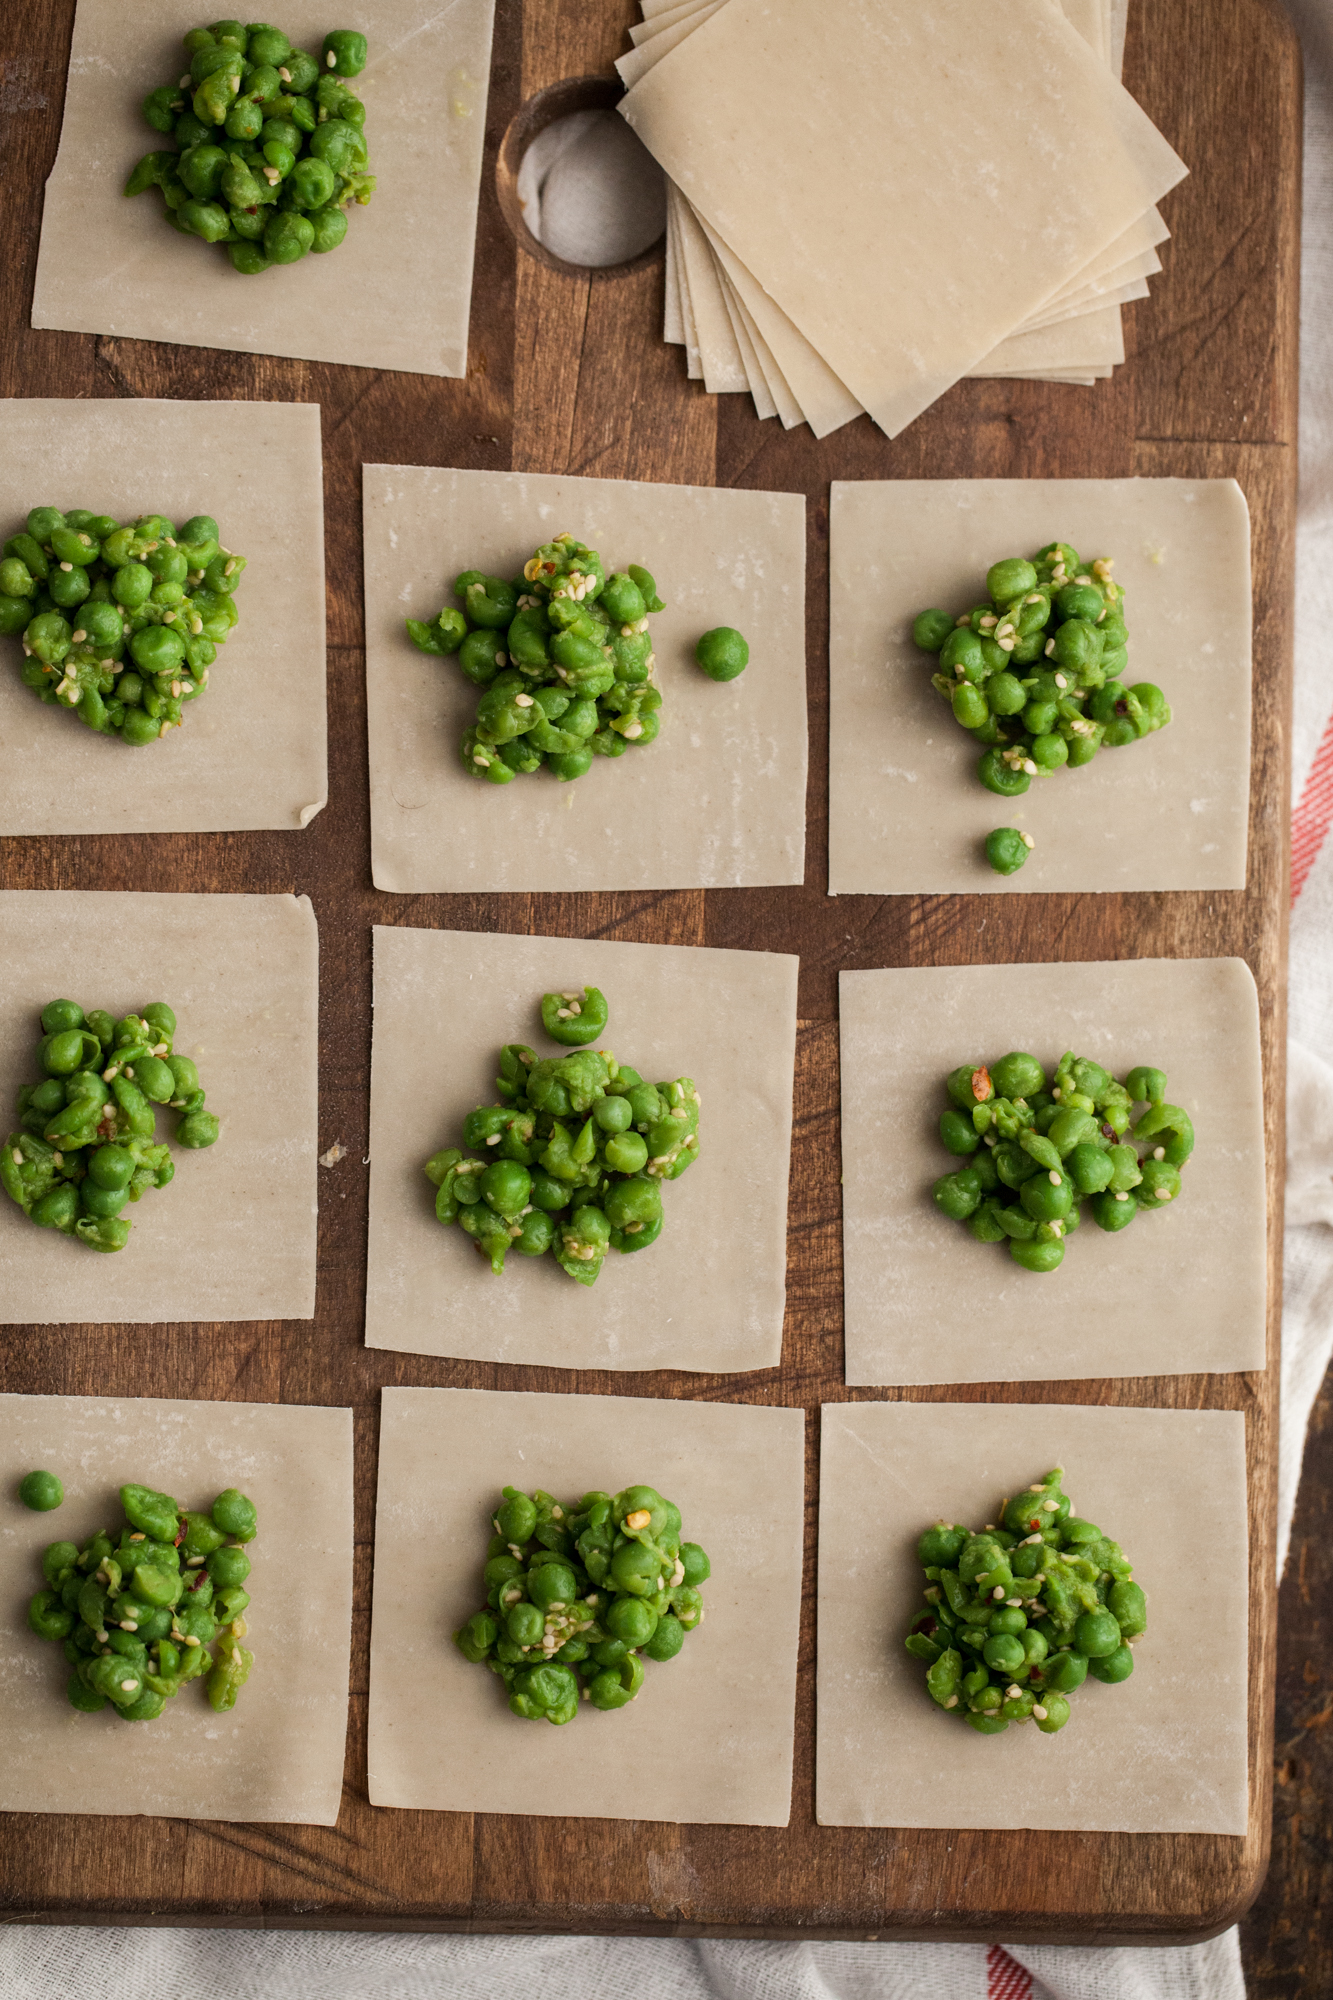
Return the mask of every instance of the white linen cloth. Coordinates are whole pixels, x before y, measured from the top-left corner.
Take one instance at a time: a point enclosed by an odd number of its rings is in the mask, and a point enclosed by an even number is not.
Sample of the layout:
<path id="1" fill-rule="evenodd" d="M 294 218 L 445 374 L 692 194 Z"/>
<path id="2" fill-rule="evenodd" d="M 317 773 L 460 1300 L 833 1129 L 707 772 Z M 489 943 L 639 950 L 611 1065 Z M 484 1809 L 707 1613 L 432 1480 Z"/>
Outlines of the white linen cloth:
<path id="1" fill-rule="evenodd" d="M 0 1991 L 10 2000 L 146 2000 L 386 2000 L 599 2000 L 836 2000 L 1245 2000 L 1237 1930 L 1199 1946 L 1124 1948 L 958 1944 L 865 1944 L 295 1932 L 13 1927 L 0 1931 Z M 1333 0 L 1289 0 L 1303 38 L 1306 64 L 1301 367 L 1301 487 L 1298 513 L 1293 784 L 1293 907 L 1290 955 L 1288 1157 L 1278 1541 L 1279 1574 L 1285 1563 L 1308 1417 L 1333 1353 L 1333 839 L 1333 686 L 1325 636 L 1333 624 Z"/>

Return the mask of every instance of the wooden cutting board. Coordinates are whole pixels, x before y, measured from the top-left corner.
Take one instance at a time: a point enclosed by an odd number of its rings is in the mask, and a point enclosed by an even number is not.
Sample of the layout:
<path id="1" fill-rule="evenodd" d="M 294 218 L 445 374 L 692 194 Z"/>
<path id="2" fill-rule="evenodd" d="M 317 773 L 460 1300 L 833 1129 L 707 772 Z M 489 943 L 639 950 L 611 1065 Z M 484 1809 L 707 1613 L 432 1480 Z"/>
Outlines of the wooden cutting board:
<path id="1" fill-rule="evenodd" d="M 523 100 L 561 78 L 608 70 L 634 14 L 629 0 L 498 0 L 467 380 L 456 382 L 29 329 L 42 185 L 58 142 L 73 0 L 9 11 L 0 27 L 0 151 L 8 212 L 0 343 L 0 392 L 7 396 L 243 398 L 317 401 L 324 411 L 329 609 L 330 804 L 305 833 L 0 841 L 2 886 L 308 893 L 322 931 L 321 1147 L 341 1139 L 350 1156 L 322 1186 L 318 1305 L 314 1322 L 5 1330 L 0 1386 L 9 1391 L 216 1397 L 352 1405 L 357 1433 L 357 1604 L 344 1806 L 336 1829 L 8 1815 L 0 1824 L 0 1917 L 21 1920 L 801 1937 L 1192 1941 L 1230 1924 L 1256 1894 L 1267 1864 L 1270 1813 L 1287 859 L 1301 109 L 1299 50 L 1276 0 L 1161 0 L 1132 14 L 1125 80 L 1194 173 L 1164 204 L 1173 235 L 1149 301 L 1126 309 L 1129 363 L 1096 390 L 980 381 L 959 385 L 893 443 L 863 419 L 823 441 L 757 421 L 745 397 L 708 398 L 661 339 L 662 267 L 579 280 L 517 252 L 494 195 L 494 151 Z M 793 1815 L 785 1830 L 374 1810 L 365 1797 L 365 1710 L 379 1388 L 398 1382 L 818 1404 L 843 1398 L 836 983 L 839 968 L 1232 953 L 1247 958 L 1261 993 L 1269 1140 L 1270 1364 L 1265 1374 L 907 1390 L 908 1399 L 1048 1400 L 1242 1409 L 1247 1414 L 1251 1537 L 1250 1826 L 1248 1837 L 820 1829 L 813 1816 L 814 1562 L 818 1422 L 809 1423 L 807 1598 L 801 1645 Z M 809 501 L 807 626 L 811 733 L 808 878 L 803 889 L 562 896 L 387 897 L 370 887 L 358 482 L 363 461 L 537 470 L 802 491 Z M 744 1377 L 581 1375 L 368 1352 L 362 1347 L 372 923 L 559 933 L 799 952 L 800 1013 L 784 1367 Z M 1250 880 L 1243 894 L 826 898 L 827 522 L 831 478 L 1235 476 L 1247 493 L 1254 525 L 1255 660 Z"/>

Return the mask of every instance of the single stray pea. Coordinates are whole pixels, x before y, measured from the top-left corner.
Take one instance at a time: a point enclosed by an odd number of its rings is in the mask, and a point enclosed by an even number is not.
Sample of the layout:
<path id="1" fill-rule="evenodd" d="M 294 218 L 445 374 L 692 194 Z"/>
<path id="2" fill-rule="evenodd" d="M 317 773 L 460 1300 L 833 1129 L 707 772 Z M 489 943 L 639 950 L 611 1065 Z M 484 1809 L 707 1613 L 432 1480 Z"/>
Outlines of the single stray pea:
<path id="1" fill-rule="evenodd" d="M 747 642 L 739 632 L 730 627 L 717 627 L 703 634 L 696 644 L 695 651 L 696 662 L 702 671 L 715 682 L 726 683 L 738 677 L 748 665 L 749 651 Z"/>
<path id="2" fill-rule="evenodd" d="M 985 844 L 986 857 L 993 871 L 1003 876 L 1012 875 L 1024 865 L 1035 843 L 1031 835 L 1014 828 L 997 828 L 988 835 Z"/>
<path id="3" fill-rule="evenodd" d="M 63 1484 L 57 1475 L 45 1470 L 35 1470 L 26 1475 L 21 1482 L 18 1495 L 24 1506 L 34 1511 L 44 1512 L 53 1510 L 62 1504 L 64 1497 Z"/>

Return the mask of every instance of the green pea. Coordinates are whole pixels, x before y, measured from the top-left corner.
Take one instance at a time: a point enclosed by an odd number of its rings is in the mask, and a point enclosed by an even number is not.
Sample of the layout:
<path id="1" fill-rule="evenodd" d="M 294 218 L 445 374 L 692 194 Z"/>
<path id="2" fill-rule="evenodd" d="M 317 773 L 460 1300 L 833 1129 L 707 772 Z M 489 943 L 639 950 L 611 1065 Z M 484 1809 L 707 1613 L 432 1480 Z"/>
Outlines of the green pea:
<path id="1" fill-rule="evenodd" d="M 1123 1578 L 1112 1585 L 1107 1596 L 1107 1610 L 1115 1618 L 1123 1638 L 1136 1637 L 1145 1632 L 1147 1624 L 1145 1594 L 1139 1585 Z"/>
<path id="2" fill-rule="evenodd" d="M 205 1568 L 216 1589 L 220 1590 L 244 1584 L 251 1572 L 251 1563 L 242 1549 L 223 1545 L 211 1552 L 206 1559 Z"/>
<path id="3" fill-rule="evenodd" d="M 1029 788 L 1031 778 L 1021 765 L 1011 765 L 1005 761 L 1000 749 L 992 747 L 984 750 L 977 766 L 978 775 L 983 785 L 998 796 L 1007 797 L 1022 796 Z"/>
<path id="4" fill-rule="evenodd" d="M 605 1032 L 609 1017 L 609 1008 L 605 997 L 599 989 L 587 987 L 581 991 L 546 993 L 541 1000 L 541 1013 L 544 1029 L 553 1040 L 565 1046 L 579 1047 L 594 1042 Z"/>
<path id="5" fill-rule="evenodd" d="M 971 730 L 981 728 L 986 722 L 990 714 L 986 694 L 966 680 L 962 680 L 952 694 L 951 703 L 955 719 L 964 727 Z"/>
<path id="6" fill-rule="evenodd" d="M 206 141 L 181 154 L 177 170 L 189 193 L 199 202 L 214 202 L 220 193 L 223 176 L 229 164 L 228 153 L 224 148 L 210 141 Z"/>
<path id="7" fill-rule="evenodd" d="M 626 1131 L 611 1138 L 606 1144 L 605 1155 L 608 1166 L 617 1172 L 633 1176 L 642 1171 L 648 1161 L 648 1147 L 641 1135 L 631 1131 Z"/>
<path id="8" fill-rule="evenodd" d="M 63 1541 L 49 1544 L 42 1556 L 42 1568 L 43 1576 L 48 1585 L 62 1592 L 62 1604 L 64 1589 L 72 1579 L 82 1585 L 76 1573 L 79 1551 L 74 1543 Z M 77 1609 L 76 1603 L 64 1608 Z"/>
<path id="9" fill-rule="evenodd" d="M 932 1191 L 933 1199 L 943 1214 L 954 1220 L 965 1220 L 980 1205 L 981 1191 L 977 1175 L 971 1170 L 965 1169 L 945 1176 L 936 1182 Z"/>
<path id="10" fill-rule="evenodd" d="M 312 254 L 326 254 L 339 246 L 345 238 L 348 230 L 348 218 L 344 210 L 336 206 L 325 206 L 311 212 L 309 218 L 313 233 L 311 248 Z M 442 626 L 446 615 L 442 612 L 440 620 Z"/>
<path id="11" fill-rule="evenodd" d="M 1128 1226 L 1138 1212 L 1138 1205 L 1129 1193 L 1124 1191 L 1113 1191 L 1108 1188 L 1105 1192 L 1094 1196 L 1090 1204 L 1094 1221 L 1106 1233 L 1117 1233 Z"/>
<path id="12" fill-rule="evenodd" d="M 609 577 L 600 595 L 600 604 L 613 624 L 635 624 L 646 616 L 648 608 L 644 595 L 633 578 L 626 572 L 618 572 Z"/>
<path id="13" fill-rule="evenodd" d="M 1106 1657 L 1115 1652 L 1121 1643 L 1121 1630 L 1113 1614 L 1105 1610 L 1085 1613 L 1079 1618 L 1074 1629 L 1074 1640 L 1079 1651 L 1091 1661 Z"/>
<path id="14" fill-rule="evenodd" d="M 1009 558 L 996 563 L 987 573 L 986 589 L 996 606 L 1008 606 L 1015 600 L 1036 590 L 1038 582 L 1037 571 L 1031 563 L 1021 558 Z"/>
<path id="15" fill-rule="evenodd" d="M 678 1558 L 684 1571 L 683 1588 L 695 1589 L 711 1577 L 711 1562 L 701 1546 L 692 1542 L 686 1541 L 681 1543 Z"/>
<path id="16" fill-rule="evenodd" d="M 633 1113 L 627 1097 L 617 1095 L 600 1098 L 593 1105 L 592 1114 L 597 1125 L 607 1132 L 614 1135 L 628 1130 L 633 1122 Z"/>
<path id="17" fill-rule="evenodd" d="M 529 1602 L 521 1602 L 512 1607 L 505 1618 L 505 1627 L 510 1640 L 521 1649 L 539 1645 L 543 1634 L 545 1623 L 542 1611 L 535 1605 Z"/>
<path id="18" fill-rule="evenodd" d="M 531 1188 L 531 1176 L 525 1167 L 516 1161 L 498 1159 L 481 1174 L 480 1184 L 481 1198 L 496 1214 L 515 1218 L 527 1206 Z"/>
<path id="19" fill-rule="evenodd" d="M 361 133 L 354 125 L 342 119 L 331 116 L 326 122 L 319 124 L 309 139 L 309 148 L 312 155 L 327 162 L 335 174 L 351 177 L 364 165 L 366 158 L 366 145 Z"/>
<path id="20" fill-rule="evenodd" d="M 220 1123 L 215 1115 L 205 1110 L 196 1110 L 182 1117 L 177 1127 L 175 1137 L 178 1144 L 189 1150 L 202 1150 L 214 1144 L 220 1135 Z"/>
<path id="21" fill-rule="evenodd" d="M 365 68 L 368 56 L 367 39 L 362 33 L 349 30 L 334 30 L 324 36 L 323 53 L 326 68 L 339 76 L 348 77 L 359 75 Z"/>
<path id="22" fill-rule="evenodd" d="M 912 629 L 913 642 L 921 651 L 937 655 L 954 628 L 954 620 L 948 613 L 938 609 L 929 609 L 919 614 L 915 620 Z"/>
<path id="23" fill-rule="evenodd" d="M 59 612 L 54 610 L 39 613 L 31 619 L 24 632 L 24 639 L 29 649 L 44 665 L 60 665 L 70 652 L 72 628 Z"/>
<path id="24" fill-rule="evenodd" d="M 1056 1733 L 1067 1724 L 1070 1716 L 1070 1707 L 1062 1694 L 1048 1688 L 1043 1693 L 1041 1702 L 1034 1707 L 1033 1716 L 1041 1733 L 1051 1734 Z"/>
<path id="25" fill-rule="evenodd" d="M 985 663 L 980 639 L 967 626 L 957 627 L 945 638 L 939 653 L 941 669 L 946 673 L 955 673 L 961 668 L 963 678 L 971 681 L 985 679 Z"/>
<path id="26" fill-rule="evenodd" d="M 1050 1273 L 1058 1268 L 1064 1257 L 1064 1243 L 1059 1240 L 1038 1240 L 1034 1238 L 1026 1241 L 1015 1238 L 1011 1240 L 1009 1246 L 1010 1254 L 1014 1261 L 1024 1268 L 1035 1273 Z"/>
<path id="27" fill-rule="evenodd" d="M 1075 1145 L 1065 1157 L 1064 1166 L 1076 1190 L 1082 1195 L 1097 1195 L 1108 1186 L 1113 1172 L 1113 1166 L 1108 1151 L 1092 1143 L 1080 1143 Z"/>
<path id="28" fill-rule="evenodd" d="M 939 1127 L 941 1140 L 949 1152 L 957 1156 L 969 1156 L 977 1152 L 981 1145 L 981 1137 L 968 1117 L 956 1109 L 949 1109 L 942 1114 Z"/>
<path id="29" fill-rule="evenodd" d="M 1060 1167 L 1036 1174 L 1025 1182 L 1019 1190 L 1019 1199 L 1025 1210 L 1038 1222 L 1062 1221 L 1069 1214 L 1074 1202 L 1074 1189 L 1068 1177 Z"/>
<path id="30" fill-rule="evenodd" d="M 131 1189 L 110 1190 L 99 1187 L 87 1178 L 80 1186 L 80 1204 L 82 1213 L 100 1220 L 118 1216 L 131 1198 Z"/>
<path id="31" fill-rule="evenodd" d="M 730 627 L 717 627 L 703 634 L 696 643 L 695 660 L 702 671 L 712 680 L 723 683 L 730 682 L 742 674 L 749 662 L 749 646 L 739 632 Z"/>
<path id="32" fill-rule="evenodd" d="M 1030 757 L 1041 771 L 1052 772 L 1062 767 L 1068 761 L 1069 747 L 1065 738 L 1057 733 L 1037 733 L 1030 747 Z"/>
<path id="33" fill-rule="evenodd" d="M 225 1534 L 244 1543 L 253 1540 L 257 1532 L 257 1513 L 253 1502 L 235 1488 L 229 1488 L 217 1496 L 210 1511 L 213 1524 Z"/>
<path id="34" fill-rule="evenodd" d="M 654 1636 L 659 1623 L 658 1613 L 641 1598 L 632 1596 L 621 1596 L 614 1599 L 604 1617 L 604 1624 L 610 1635 L 627 1646 L 636 1648 L 646 1646 Z"/>
<path id="35" fill-rule="evenodd" d="M 31 1510 L 42 1512 L 51 1511 L 60 1506 L 64 1498 L 63 1485 L 57 1475 L 45 1470 L 37 1470 L 26 1475 L 19 1485 L 19 1497 L 23 1505 Z"/>
<path id="36" fill-rule="evenodd" d="M 1016 1635 L 1002 1633 L 987 1638 L 983 1648 L 983 1656 L 988 1666 L 999 1673 L 1012 1675 L 1023 1668 L 1025 1658 L 1022 1644 Z"/>
<path id="37" fill-rule="evenodd" d="M 306 217 L 295 212 L 275 213 L 266 224 L 263 241 L 265 254 L 271 263 L 282 265 L 298 262 L 310 249 L 314 239 L 314 228 Z"/>
<path id="38" fill-rule="evenodd" d="M 183 1517 L 186 1524 L 186 1535 L 181 1547 L 185 1557 L 198 1555 L 206 1557 L 222 1546 L 225 1539 L 224 1533 L 216 1527 L 208 1515 L 195 1511 L 187 1511 Z"/>
<path id="39" fill-rule="evenodd" d="M 79 1213 L 79 1199 L 77 1189 L 67 1183 L 60 1183 L 33 1202 L 29 1212 L 31 1221 L 41 1227 L 54 1229 L 61 1233 L 70 1234 L 75 1230 Z"/>
<path id="40" fill-rule="evenodd" d="M 552 1561 L 530 1571 L 529 1578 L 529 1592 L 533 1603 L 545 1612 L 556 1604 L 567 1605 L 573 1601 L 577 1592 L 577 1583 L 573 1570 L 564 1562 Z"/>
<path id="41" fill-rule="evenodd" d="M 155 581 L 150 570 L 140 562 L 128 562 L 117 568 L 111 581 L 112 596 L 125 610 L 134 611 L 148 600 Z"/>
<path id="42" fill-rule="evenodd" d="M 1133 1652 L 1128 1645 L 1121 1644 L 1111 1654 L 1089 1659 L 1089 1675 L 1106 1685 L 1115 1685 L 1129 1678 L 1134 1668 Z"/>
<path id="43" fill-rule="evenodd" d="M 993 871 L 1003 876 L 1011 875 L 1024 865 L 1034 843 L 1032 837 L 1012 828 L 998 828 L 988 835 L 985 842 L 986 858 Z"/>

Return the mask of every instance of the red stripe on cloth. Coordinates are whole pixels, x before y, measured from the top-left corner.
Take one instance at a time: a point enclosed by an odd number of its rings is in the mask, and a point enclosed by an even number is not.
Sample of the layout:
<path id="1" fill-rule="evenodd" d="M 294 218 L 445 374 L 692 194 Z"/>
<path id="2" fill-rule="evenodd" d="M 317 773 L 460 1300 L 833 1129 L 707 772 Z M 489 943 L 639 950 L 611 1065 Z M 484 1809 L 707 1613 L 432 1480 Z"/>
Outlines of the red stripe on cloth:
<path id="1" fill-rule="evenodd" d="M 1293 906 L 1321 850 L 1333 819 L 1333 717 L 1329 718 L 1292 819 L 1291 898 Z"/>
<path id="2" fill-rule="evenodd" d="M 1031 2000 L 1033 1989 L 1032 1975 L 1020 1965 L 1000 1945 L 991 1945 L 987 1955 L 987 2000 Z"/>

